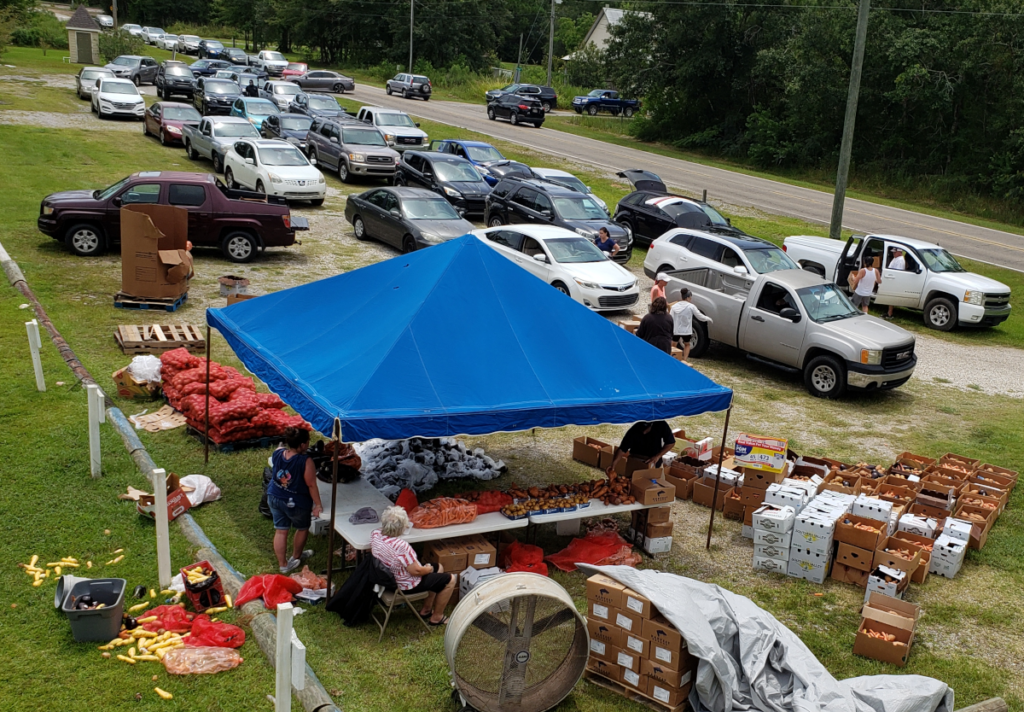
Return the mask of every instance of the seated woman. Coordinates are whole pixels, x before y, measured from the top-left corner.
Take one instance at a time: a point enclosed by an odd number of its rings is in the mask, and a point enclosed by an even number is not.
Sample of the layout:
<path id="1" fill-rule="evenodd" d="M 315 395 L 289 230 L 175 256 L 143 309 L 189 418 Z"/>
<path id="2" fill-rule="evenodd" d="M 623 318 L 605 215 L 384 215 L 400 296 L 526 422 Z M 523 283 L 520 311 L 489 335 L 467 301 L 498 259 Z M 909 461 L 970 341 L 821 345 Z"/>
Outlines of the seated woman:
<path id="1" fill-rule="evenodd" d="M 444 624 L 448 619 L 444 611 L 453 593 L 456 579 L 452 574 L 443 572 L 443 567 L 437 564 L 421 565 L 411 545 L 400 538 L 410 526 L 406 511 L 401 506 L 387 507 L 381 516 L 381 529 L 373 531 L 371 535 L 371 554 L 392 572 L 399 588 L 406 594 L 429 593 L 419 614 L 423 617 L 430 616 L 429 625 L 436 626 Z"/>

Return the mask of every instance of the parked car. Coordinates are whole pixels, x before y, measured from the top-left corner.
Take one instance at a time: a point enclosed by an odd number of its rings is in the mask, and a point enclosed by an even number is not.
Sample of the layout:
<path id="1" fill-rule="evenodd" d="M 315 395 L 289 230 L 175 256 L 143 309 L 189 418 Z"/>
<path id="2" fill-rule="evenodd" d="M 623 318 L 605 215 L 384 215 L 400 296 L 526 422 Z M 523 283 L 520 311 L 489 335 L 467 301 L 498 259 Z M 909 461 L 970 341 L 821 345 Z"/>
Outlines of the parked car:
<path id="1" fill-rule="evenodd" d="M 292 78 L 301 76 L 305 74 L 309 71 L 306 63 L 289 62 L 282 72 L 282 78 L 287 80 Z"/>
<path id="2" fill-rule="evenodd" d="M 486 199 L 485 214 L 485 223 L 490 227 L 512 224 L 549 224 L 568 229 L 594 242 L 601 227 L 605 227 L 620 249 L 613 260 L 623 263 L 628 262 L 632 253 L 632 236 L 625 228 L 611 221 L 601 207 L 588 196 L 561 185 L 538 180 L 504 179 L 496 185 Z"/>
<path id="3" fill-rule="evenodd" d="M 242 138 L 259 138 L 260 134 L 248 120 L 236 117 L 204 117 L 198 127 L 187 125 L 183 126 L 183 140 L 188 158 L 195 160 L 204 157 L 212 161 L 215 172 L 222 173 L 224 166 L 224 156 L 232 144 Z"/>
<path id="4" fill-rule="evenodd" d="M 374 125 L 380 130 L 388 144 L 398 152 L 429 145 L 429 137 L 409 115 L 398 110 L 364 106 L 359 111 L 356 117 L 359 121 Z"/>
<path id="5" fill-rule="evenodd" d="M 96 91 L 92 95 L 91 103 L 92 109 L 100 119 L 118 116 L 125 116 L 142 119 L 145 111 L 145 102 L 134 83 L 126 79 L 112 78 L 102 78 L 98 80 Z"/>
<path id="6" fill-rule="evenodd" d="M 253 57 L 249 57 L 249 64 L 260 68 L 264 70 L 269 74 L 275 76 L 280 76 L 289 63 L 282 53 L 274 51 L 263 50 Z"/>
<path id="7" fill-rule="evenodd" d="M 264 83 L 259 92 L 260 97 L 267 99 L 276 103 L 282 111 L 287 111 L 294 98 L 302 93 L 302 89 L 293 82 L 279 81 L 268 81 Z"/>
<path id="8" fill-rule="evenodd" d="M 291 114 L 270 114 L 265 117 L 260 126 L 260 135 L 264 138 L 271 139 L 275 138 L 285 140 L 295 146 L 308 155 L 308 141 L 307 134 L 313 122 L 311 117 Z"/>
<path id="9" fill-rule="evenodd" d="M 592 191 L 590 187 L 584 184 L 579 178 L 568 172 L 557 169 L 532 167 L 531 171 L 534 177 L 543 180 L 559 184 L 570 188 L 587 195 L 599 205 L 603 208 L 605 212 L 610 214 L 606 203 Z"/>
<path id="10" fill-rule="evenodd" d="M 878 305 L 890 305 L 922 311 L 925 325 L 933 329 L 948 331 L 956 327 L 988 327 L 998 325 L 1007 319 L 1011 312 L 1011 288 L 1000 282 L 964 269 L 954 257 L 939 245 L 919 240 L 892 235 L 855 235 L 845 242 L 810 236 L 794 236 L 784 239 L 784 250 L 802 267 L 836 283 L 845 291 L 849 291 L 849 277 L 868 257 L 874 261 L 881 274 L 874 301 Z M 904 270 L 890 268 L 896 249 L 904 253 Z"/>
<path id="11" fill-rule="evenodd" d="M 178 35 L 170 34 L 164 34 L 160 39 L 155 42 L 155 45 L 159 48 L 168 51 L 174 51 L 178 41 Z"/>
<path id="12" fill-rule="evenodd" d="M 430 150 L 453 155 L 465 158 L 471 162 L 483 176 L 489 185 L 495 185 L 501 178 L 514 173 L 526 178 L 533 177 L 530 169 L 524 164 L 518 163 L 505 158 L 496 148 L 484 142 L 453 139 L 431 141 Z M 504 170 L 510 167 L 514 170 Z"/>
<path id="13" fill-rule="evenodd" d="M 356 238 L 362 240 L 374 238 L 408 253 L 470 233 L 474 225 L 464 219 L 444 200 L 429 190 L 407 187 L 374 188 L 363 193 L 348 196 L 345 211 L 346 219 L 352 224 Z"/>
<path id="14" fill-rule="evenodd" d="M 617 91 L 597 89 L 592 91 L 585 96 L 577 96 L 573 98 L 572 107 L 577 114 L 586 113 L 592 117 L 603 111 L 609 112 L 614 116 L 621 114 L 627 118 L 632 117 L 640 107 L 640 100 L 630 100 L 622 99 Z"/>
<path id="15" fill-rule="evenodd" d="M 238 82 L 234 79 L 236 72 L 230 69 L 220 69 L 215 72 L 212 76 L 212 78 L 225 79 L 233 81 L 237 84 Z"/>
<path id="16" fill-rule="evenodd" d="M 342 93 L 355 90 L 355 84 L 353 79 L 333 71 L 315 70 L 289 79 L 305 90 L 314 89 L 327 90 L 336 93 Z"/>
<path id="17" fill-rule="evenodd" d="M 114 78 L 114 74 L 111 70 L 101 67 L 83 67 L 76 77 L 76 92 L 80 99 L 91 99 L 92 92 L 96 89 L 97 80 L 104 77 Z"/>
<path id="18" fill-rule="evenodd" d="M 305 200 L 316 206 L 323 205 L 326 193 L 326 182 L 322 173 L 295 146 L 279 140 L 255 139 L 244 139 L 234 143 L 225 155 L 225 180 L 230 188 L 238 186 L 260 193 L 282 197 L 289 200 Z"/>
<path id="19" fill-rule="evenodd" d="M 385 89 L 389 96 L 396 93 L 405 98 L 420 98 L 428 102 L 432 92 L 432 86 L 430 80 L 426 76 L 413 74 L 399 73 L 393 78 L 387 81 Z"/>
<path id="20" fill-rule="evenodd" d="M 235 66 L 226 60 L 212 59 L 200 59 L 190 64 L 189 67 L 196 77 L 205 76 L 209 77 L 214 75 L 217 71 L 224 70 L 235 70 Z"/>
<path id="21" fill-rule="evenodd" d="M 402 155 L 395 178 L 395 184 L 426 188 L 445 197 L 451 204 L 464 213 L 482 216 L 485 210 L 485 199 L 491 188 L 469 160 L 452 155 L 434 152 L 408 151 Z"/>
<path id="22" fill-rule="evenodd" d="M 232 262 L 249 262 L 258 251 L 267 247 L 284 247 L 294 244 L 299 221 L 293 224 L 289 208 L 283 200 L 229 190 L 212 174 L 199 173 L 146 171 L 130 175 L 102 190 L 76 190 L 51 194 L 42 199 L 37 226 L 41 232 L 66 244 L 78 256 L 95 256 L 116 245 L 120 239 L 120 209 L 123 205 L 144 203 L 179 206 L 189 211 L 189 239 L 198 247 L 217 247 Z"/>
<path id="23" fill-rule="evenodd" d="M 474 235 L 496 251 L 561 292 L 594 311 L 621 310 L 632 306 L 639 301 L 639 290 L 636 279 L 628 270 L 611 260 L 588 239 L 570 230 L 550 225 L 508 225 L 473 231 Z"/>
<path id="24" fill-rule="evenodd" d="M 196 81 L 195 77 L 189 67 L 182 63 L 166 61 L 159 66 L 154 82 L 156 86 L 158 98 L 168 99 L 176 95 L 185 96 L 191 99 Z"/>
<path id="25" fill-rule="evenodd" d="M 557 94 L 553 88 L 529 84 L 512 84 L 500 89 L 491 90 L 485 93 L 485 98 L 488 103 L 503 95 L 510 94 L 538 100 L 545 113 L 557 108 Z"/>
<path id="26" fill-rule="evenodd" d="M 289 113 L 303 114 L 315 118 L 330 118 L 348 114 L 341 106 L 333 96 L 327 94 L 311 93 L 298 93 L 288 108 Z"/>
<path id="27" fill-rule="evenodd" d="M 834 284 L 815 274 L 800 270 L 785 270 L 755 275 L 739 274 L 723 266 L 669 272 L 665 296 L 671 301 L 678 300 L 682 288 L 691 290 L 694 305 L 711 318 L 711 322 L 694 321 L 690 357 L 701 358 L 712 340 L 738 348 L 759 362 L 802 373 L 805 387 L 812 395 L 823 398 L 839 398 L 849 389 L 884 390 L 896 388 L 910 380 L 916 365 L 915 338 L 906 330 L 862 313 Z"/>
<path id="28" fill-rule="evenodd" d="M 629 169 L 616 174 L 631 183 L 635 190 L 619 201 L 613 219 L 631 230 L 638 245 L 647 245 L 667 231 L 677 227 L 694 229 L 726 235 L 745 235 L 743 231 L 736 228 L 712 206 L 703 201 L 669 193 L 665 185 L 656 174 L 638 169 Z"/>
<path id="29" fill-rule="evenodd" d="M 400 154 L 389 147 L 380 131 L 376 128 L 352 121 L 345 116 L 333 119 L 316 119 L 307 133 L 308 151 L 311 159 L 324 169 L 336 169 L 342 182 L 349 182 L 354 176 L 376 177 L 390 179 L 395 176 Z"/>
<path id="30" fill-rule="evenodd" d="M 644 262 L 644 272 L 653 279 L 658 273 L 705 267 L 741 270 L 748 275 L 765 274 L 780 270 L 799 269 L 798 265 L 778 246 L 766 240 L 747 235 L 718 235 L 689 229 L 677 228 L 668 231 L 651 243 Z"/>
<path id="31" fill-rule="evenodd" d="M 197 54 L 199 45 L 201 38 L 196 35 L 183 34 L 179 36 L 176 48 L 177 52 L 188 54 Z"/>
<path id="32" fill-rule="evenodd" d="M 102 14 L 100 15 L 96 15 L 94 18 L 98 25 L 103 29 L 112 29 L 114 26 L 113 16 Z"/>
<path id="33" fill-rule="evenodd" d="M 226 115 L 230 113 L 235 100 L 241 93 L 239 86 L 231 80 L 200 77 L 196 79 L 193 97 L 193 105 L 205 115 L 222 114 Z"/>
<path id="34" fill-rule="evenodd" d="M 232 47 L 224 47 L 220 53 L 220 58 L 229 61 L 237 66 L 244 66 L 248 65 L 248 56 L 242 48 Z"/>
<path id="35" fill-rule="evenodd" d="M 266 79 L 266 75 L 261 76 L 251 72 L 240 72 L 236 70 L 232 71 L 230 69 L 228 75 L 231 80 L 238 84 L 244 94 L 246 89 L 250 83 L 257 88 L 257 92 Z"/>
<path id="36" fill-rule="evenodd" d="M 121 30 L 126 31 L 133 36 L 141 36 L 142 32 L 142 26 L 135 24 L 127 23 L 121 25 Z"/>
<path id="37" fill-rule="evenodd" d="M 198 55 L 200 59 L 227 59 L 223 54 L 224 46 L 222 42 L 216 40 L 204 39 L 198 43 Z"/>
<path id="38" fill-rule="evenodd" d="M 143 120 L 143 135 L 152 135 L 158 138 L 163 145 L 182 144 L 183 140 L 182 130 L 185 125 L 198 126 L 203 118 L 196 109 L 188 104 L 163 101 L 154 103 L 146 110 Z"/>
<path id="39" fill-rule="evenodd" d="M 541 127 L 544 121 L 544 112 L 539 101 L 512 94 L 503 94 L 488 103 L 486 111 L 489 119 L 494 120 L 498 118 L 507 119 L 511 124 L 530 123 L 537 128 Z"/>
<path id="40" fill-rule="evenodd" d="M 136 55 L 121 55 L 105 66 L 118 78 L 128 79 L 138 86 L 144 83 L 152 83 L 155 79 L 158 67 L 155 59 Z"/>
<path id="41" fill-rule="evenodd" d="M 277 105 L 267 99 L 243 97 L 236 98 L 230 111 L 230 116 L 243 118 L 249 121 L 257 130 L 261 130 L 263 123 L 269 116 L 276 115 L 281 113 Z"/>
<path id="42" fill-rule="evenodd" d="M 152 45 L 158 40 L 164 36 L 165 32 L 162 28 L 144 26 L 141 31 L 140 35 L 145 43 Z"/>

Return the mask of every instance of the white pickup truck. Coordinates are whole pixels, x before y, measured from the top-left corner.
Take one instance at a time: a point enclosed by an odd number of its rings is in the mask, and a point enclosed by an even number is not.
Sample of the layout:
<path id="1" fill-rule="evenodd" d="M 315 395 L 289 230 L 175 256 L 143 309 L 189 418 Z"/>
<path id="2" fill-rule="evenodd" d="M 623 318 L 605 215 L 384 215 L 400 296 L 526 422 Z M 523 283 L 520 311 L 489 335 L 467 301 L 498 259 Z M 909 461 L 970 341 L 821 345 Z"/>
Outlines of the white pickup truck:
<path id="1" fill-rule="evenodd" d="M 820 275 L 849 291 L 848 280 L 850 273 L 857 270 L 865 257 L 872 257 L 882 274 L 873 303 L 881 305 L 890 305 L 923 311 L 925 325 L 934 329 L 948 331 L 958 325 L 969 327 L 992 327 L 1004 321 L 1010 316 L 1010 287 L 989 278 L 965 270 L 950 253 L 938 245 L 900 236 L 870 234 L 865 236 L 853 236 L 847 242 L 812 236 L 792 236 L 784 239 L 784 248 L 789 256 L 804 269 Z M 894 270 L 889 267 L 896 250 L 903 250 L 905 258 L 905 270 Z"/>
<path id="2" fill-rule="evenodd" d="M 388 146 L 400 153 L 410 149 L 417 150 L 422 149 L 426 150 L 430 143 L 428 134 L 419 128 L 419 123 L 415 122 L 409 115 L 399 110 L 382 108 L 371 106 L 361 107 L 356 117 L 358 121 L 374 125 L 383 134 Z"/>

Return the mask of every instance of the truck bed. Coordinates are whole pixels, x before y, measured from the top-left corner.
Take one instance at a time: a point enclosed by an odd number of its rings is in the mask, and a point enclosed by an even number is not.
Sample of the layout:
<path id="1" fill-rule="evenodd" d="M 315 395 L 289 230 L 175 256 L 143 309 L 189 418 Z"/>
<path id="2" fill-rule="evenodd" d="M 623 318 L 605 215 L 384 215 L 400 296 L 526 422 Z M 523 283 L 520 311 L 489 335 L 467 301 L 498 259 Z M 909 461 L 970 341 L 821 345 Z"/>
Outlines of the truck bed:
<path id="1" fill-rule="evenodd" d="M 670 302 L 679 300 L 682 288 L 689 288 L 693 294 L 692 301 L 697 308 L 712 319 L 712 323 L 708 325 L 708 335 L 711 340 L 733 346 L 738 346 L 738 326 L 753 281 L 748 276 L 738 275 L 730 271 L 717 270 L 709 268 L 692 269 L 667 272 L 668 282 L 666 289 L 666 296 Z"/>

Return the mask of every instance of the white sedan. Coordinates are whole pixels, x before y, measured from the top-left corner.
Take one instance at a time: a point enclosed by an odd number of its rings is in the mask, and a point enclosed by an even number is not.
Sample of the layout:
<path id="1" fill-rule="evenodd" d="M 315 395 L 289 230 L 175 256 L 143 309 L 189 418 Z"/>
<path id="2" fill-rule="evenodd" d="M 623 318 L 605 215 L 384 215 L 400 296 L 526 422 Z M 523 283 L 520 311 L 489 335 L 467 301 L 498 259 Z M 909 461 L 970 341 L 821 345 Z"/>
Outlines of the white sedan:
<path id="1" fill-rule="evenodd" d="M 169 51 L 173 51 L 178 41 L 178 36 L 173 34 L 164 34 L 160 39 L 155 42 L 155 45 L 160 48 Z"/>
<path id="2" fill-rule="evenodd" d="M 250 139 L 236 142 L 227 152 L 224 158 L 224 173 L 226 182 L 230 188 L 240 187 L 258 192 L 282 197 L 289 200 L 308 200 L 315 206 L 323 205 L 326 193 L 326 182 L 322 173 L 312 165 L 305 155 L 290 143 L 277 139 Z"/>
<path id="3" fill-rule="evenodd" d="M 501 254 L 578 302 L 595 311 L 620 310 L 635 305 L 640 298 L 636 277 L 597 248 L 592 241 L 564 228 L 547 225 L 517 225 L 513 224 L 472 231 L 474 235 Z"/>
<path id="4" fill-rule="evenodd" d="M 127 79 L 111 78 L 100 78 L 97 84 L 97 88 L 92 93 L 92 109 L 100 119 L 113 116 L 128 116 L 143 119 L 146 108 L 145 101 L 132 81 Z"/>

